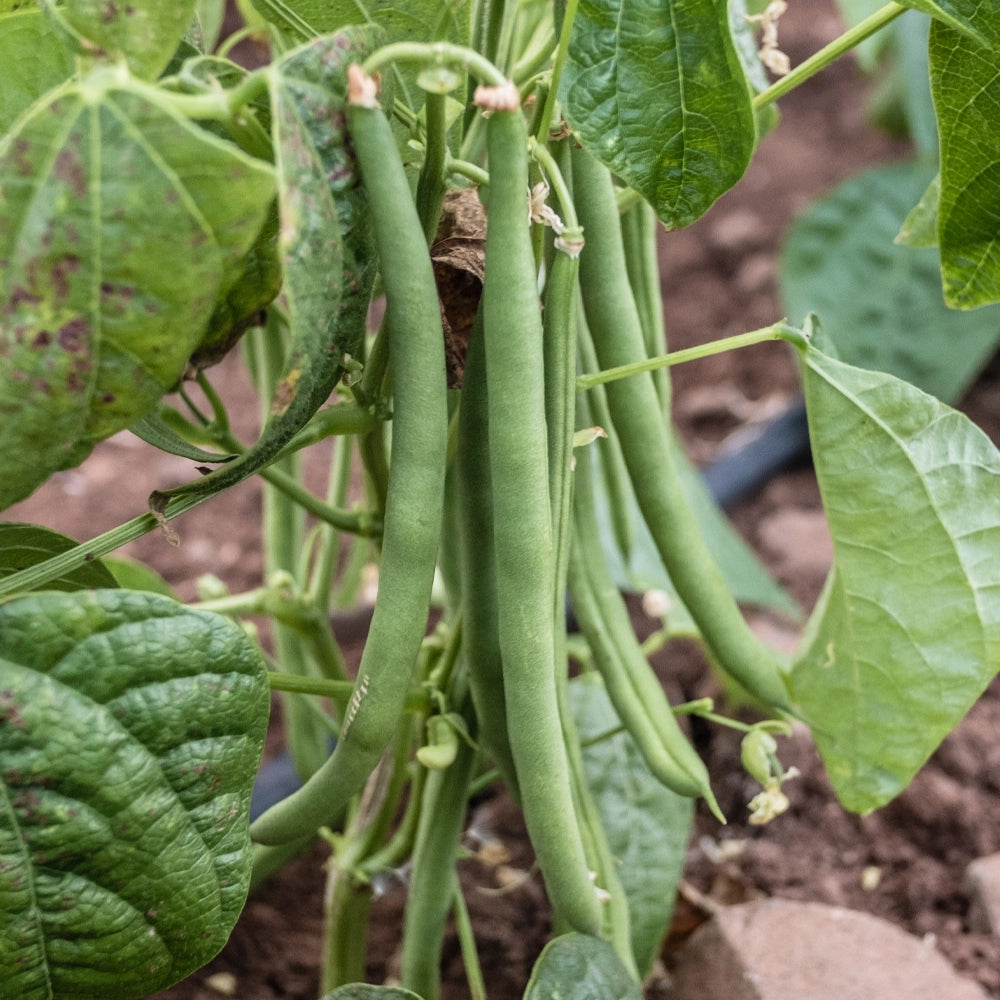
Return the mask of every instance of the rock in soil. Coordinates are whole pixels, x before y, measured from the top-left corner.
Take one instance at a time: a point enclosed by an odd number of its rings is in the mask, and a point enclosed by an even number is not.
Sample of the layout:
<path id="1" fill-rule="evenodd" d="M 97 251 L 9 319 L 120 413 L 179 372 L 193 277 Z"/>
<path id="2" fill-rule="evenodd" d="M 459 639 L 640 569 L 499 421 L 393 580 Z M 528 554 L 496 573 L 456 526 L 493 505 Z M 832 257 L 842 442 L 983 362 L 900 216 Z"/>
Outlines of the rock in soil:
<path id="1" fill-rule="evenodd" d="M 1000 852 L 976 859 L 968 866 L 963 887 L 969 898 L 968 926 L 972 933 L 989 934 L 1000 938 Z"/>
<path id="2" fill-rule="evenodd" d="M 975 983 L 959 977 L 936 949 L 932 939 L 913 937 L 889 922 L 858 911 L 815 903 L 770 899 L 723 908 L 691 937 L 677 958 L 670 1000 L 701 1000 L 724 997 L 728 1000 L 957 1000 L 983 1000 L 985 995 Z"/>

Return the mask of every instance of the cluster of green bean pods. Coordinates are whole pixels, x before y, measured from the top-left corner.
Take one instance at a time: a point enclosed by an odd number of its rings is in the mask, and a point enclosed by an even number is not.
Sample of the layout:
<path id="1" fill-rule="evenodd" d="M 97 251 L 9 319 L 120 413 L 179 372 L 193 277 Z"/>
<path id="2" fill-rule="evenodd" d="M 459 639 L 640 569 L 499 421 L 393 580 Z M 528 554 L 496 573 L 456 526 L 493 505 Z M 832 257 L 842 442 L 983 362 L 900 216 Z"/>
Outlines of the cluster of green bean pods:
<path id="1" fill-rule="evenodd" d="M 773 659 L 750 634 L 710 558 L 673 475 L 666 426 L 669 382 L 642 376 L 578 394 L 576 373 L 620 365 L 664 350 L 657 282 L 648 255 L 655 220 L 638 212 L 622 223 L 610 174 L 567 137 L 550 153 L 530 142 L 520 96 L 512 82 L 478 88 L 474 103 L 485 112 L 486 224 L 482 295 L 467 347 L 460 393 L 447 394 L 441 311 L 428 249 L 443 196 L 443 151 L 425 165 L 414 196 L 374 76 L 351 66 L 347 126 L 370 207 L 387 316 L 365 385 L 391 385 L 392 419 L 379 590 L 370 633 L 333 753 L 301 790 L 260 817 L 250 831 L 258 845 L 288 845 L 337 820 L 393 746 L 393 761 L 412 760 L 414 727 L 403 723 L 415 679 L 429 695 L 418 718 L 434 748 L 421 747 L 404 820 L 375 858 L 413 857 L 403 956 L 403 985 L 431 999 L 438 993 L 437 957 L 457 882 L 454 871 L 470 788 L 484 769 L 495 766 L 522 811 L 558 927 L 610 938 L 629 967 L 627 907 L 583 772 L 582 756 L 566 698 L 569 673 L 565 626 L 567 592 L 595 666 L 621 719 L 654 776 L 677 794 L 701 798 L 722 819 L 703 763 L 685 736 L 632 630 L 627 608 L 609 572 L 592 493 L 596 481 L 587 448 L 574 452 L 574 431 L 597 422 L 607 434 L 603 482 L 615 511 L 614 540 L 627 549 L 632 536 L 624 499 L 633 494 L 672 578 L 714 658 L 749 691 L 774 708 L 786 707 L 787 696 Z M 535 161 L 559 179 L 558 198 L 570 221 L 540 241 L 528 187 Z M 445 582 L 445 626 L 449 650 L 439 671 L 415 675 L 426 640 L 434 572 L 439 563 Z"/>

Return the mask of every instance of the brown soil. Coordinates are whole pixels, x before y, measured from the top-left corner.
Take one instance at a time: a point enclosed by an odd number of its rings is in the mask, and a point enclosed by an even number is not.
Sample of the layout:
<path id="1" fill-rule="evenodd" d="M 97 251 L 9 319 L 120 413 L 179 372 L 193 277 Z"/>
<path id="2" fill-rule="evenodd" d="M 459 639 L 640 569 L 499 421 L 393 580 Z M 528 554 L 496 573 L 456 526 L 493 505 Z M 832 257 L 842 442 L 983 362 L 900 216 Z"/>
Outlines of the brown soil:
<path id="1" fill-rule="evenodd" d="M 960 970 L 1000 998 L 1000 942 L 967 931 L 962 878 L 969 860 L 1000 850 L 1000 690 L 994 685 L 909 788 L 887 808 L 864 818 L 845 813 L 835 801 L 807 735 L 800 732 L 781 746 L 782 761 L 803 773 L 789 788 L 791 811 L 767 828 L 745 823 L 751 788 L 739 763 L 739 740 L 727 730 L 698 727 L 695 736 L 730 824 L 724 828 L 700 811 L 673 931 L 664 949 L 664 962 L 713 905 L 769 895 L 840 904 L 885 917 L 917 935 L 933 935 L 944 955 Z M 867 85 L 849 60 L 842 61 L 781 101 L 782 123 L 765 141 L 745 180 L 690 230 L 664 235 L 662 272 L 669 334 L 675 348 L 766 325 L 781 315 L 775 288 L 775 251 L 791 219 L 819 193 L 865 166 L 906 155 L 907 149 L 870 128 L 863 117 Z M 208 967 L 157 997 L 166 1000 L 217 1000 L 228 984 L 210 976 L 228 972 L 239 998 L 309 1000 L 317 995 L 325 852 L 321 848 L 288 866 L 251 898 L 228 946 Z M 472 859 L 463 873 L 491 1000 L 520 997 L 533 961 L 548 934 L 546 905 L 536 878 L 522 879 L 504 893 L 493 892 L 501 875 L 531 870 L 530 849 L 515 811 L 502 795 L 480 804 L 469 822 L 481 837 L 500 839 L 512 856 L 500 873 Z M 61 474 L 6 518 L 36 521 L 87 538 L 142 510 L 149 489 L 189 477 L 188 462 L 163 457 L 124 435 L 102 445 L 81 469 Z M 778 345 L 766 345 L 681 367 L 674 376 L 677 424 L 695 460 L 710 460 L 727 434 L 796 393 L 799 380 L 791 357 Z M 784 473 L 731 512 L 735 524 L 778 578 L 806 608 L 816 601 L 830 558 L 815 480 L 809 468 Z M 247 484 L 179 521 L 183 545 L 175 550 L 154 534 L 129 545 L 128 553 L 150 561 L 189 599 L 198 575 L 210 569 L 236 590 L 259 584 L 261 560 L 256 531 L 261 503 L 255 486 Z M 371 928 L 369 976 L 377 983 L 393 971 L 405 889 L 399 877 L 379 887 Z M 840 30 L 829 0 L 799 0 L 782 22 L 782 43 L 796 64 Z M 690 648 L 674 645 L 657 655 L 655 665 L 672 695 L 690 697 L 715 691 L 700 659 Z M 990 368 L 970 393 L 963 406 L 996 441 L 1000 440 L 999 369 Z M 249 435 L 257 420 L 234 364 L 225 363 L 227 387 L 243 401 L 237 429 Z M 467 996 L 455 942 L 446 954 L 446 998 Z M 795 642 L 787 624 L 762 618 L 756 623 L 778 643 Z M 634 616 L 640 633 L 652 628 L 637 608 Z M 667 995 L 655 982 L 648 995 Z"/>

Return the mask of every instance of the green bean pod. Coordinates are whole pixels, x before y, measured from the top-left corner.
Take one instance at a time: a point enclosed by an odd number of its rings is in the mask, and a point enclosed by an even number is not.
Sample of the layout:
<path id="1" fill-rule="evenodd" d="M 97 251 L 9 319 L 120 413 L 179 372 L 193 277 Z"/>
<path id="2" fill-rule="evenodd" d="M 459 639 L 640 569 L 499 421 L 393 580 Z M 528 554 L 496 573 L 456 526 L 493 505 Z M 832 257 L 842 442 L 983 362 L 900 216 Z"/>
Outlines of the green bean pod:
<path id="1" fill-rule="evenodd" d="M 509 742 L 497 614 L 497 592 L 492 483 L 490 467 L 488 405 L 482 315 L 481 308 L 473 326 L 465 362 L 458 420 L 457 449 L 455 467 L 458 494 L 461 591 L 463 598 L 462 654 L 467 670 L 471 694 L 478 721 L 478 739 L 489 756 L 493 758 L 515 800 L 519 798 L 517 778 Z"/>
<path id="2" fill-rule="evenodd" d="M 627 608 L 604 562 L 590 483 L 592 473 L 586 448 L 579 454 L 574 495 L 574 535 L 570 561 L 569 584 L 573 608 L 615 710 L 630 733 L 652 774 L 669 789 L 687 797 L 704 797 L 712 810 L 721 817 L 710 784 L 706 767 L 684 735 L 634 633 Z"/>
<path id="3" fill-rule="evenodd" d="M 558 705 L 553 612 L 556 562 L 552 533 L 545 403 L 543 334 L 526 200 L 528 187 L 526 126 L 515 101 L 494 110 L 486 125 L 490 180 L 483 307 L 489 407 L 489 445 L 493 486 L 499 629 L 509 736 L 528 831 L 556 914 L 579 933 L 600 934 L 601 908 L 589 875 L 574 807 Z"/>
<path id="4" fill-rule="evenodd" d="M 407 689 L 425 632 L 442 518 L 447 446 L 447 416 L 444 345 L 436 287 L 423 233 L 388 120 L 379 108 L 349 103 L 346 116 L 362 178 L 370 197 L 371 217 L 384 285 L 394 378 L 392 451 L 384 523 L 380 583 L 369 634 L 335 751 L 301 789 L 259 817 L 250 830 L 255 842 L 277 845 L 313 831 L 334 819 L 363 785 L 396 732 L 403 713 Z"/>
<path id="5" fill-rule="evenodd" d="M 606 388 L 612 420 L 640 508 L 668 574 L 720 668 L 757 699 L 775 709 L 793 711 L 775 655 L 751 632 L 700 532 L 697 520 L 680 486 L 671 453 L 668 428 L 662 418 L 657 390 L 650 375 L 640 375 L 609 383 Z M 646 357 L 641 325 L 625 268 L 621 228 L 610 173 L 583 149 L 574 150 L 574 180 L 580 218 L 587 234 L 587 246 L 581 257 L 581 285 L 586 315 L 601 368 L 605 369 L 642 360 Z"/>

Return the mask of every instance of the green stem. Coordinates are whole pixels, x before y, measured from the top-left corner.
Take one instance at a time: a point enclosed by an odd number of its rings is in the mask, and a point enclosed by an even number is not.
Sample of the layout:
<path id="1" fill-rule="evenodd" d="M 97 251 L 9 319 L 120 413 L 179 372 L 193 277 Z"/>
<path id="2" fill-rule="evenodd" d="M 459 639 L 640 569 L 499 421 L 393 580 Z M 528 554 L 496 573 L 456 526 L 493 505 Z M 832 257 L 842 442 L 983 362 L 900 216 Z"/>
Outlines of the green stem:
<path id="1" fill-rule="evenodd" d="M 309 677 L 283 672 L 269 671 L 267 675 L 270 690 L 327 697 L 342 707 L 348 703 L 353 687 L 353 681 L 348 681 L 314 677 Z"/>
<path id="2" fill-rule="evenodd" d="M 788 93 L 819 72 L 847 52 L 906 12 L 908 8 L 896 2 L 890 2 L 824 47 L 765 90 L 753 98 L 752 105 L 755 111 L 762 109 Z"/>
<path id="3" fill-rule="evenodd" d="M 487 994 L 481 966 L 479 962 L 474 933 L 466 902 L 457 877 L 453 879 L 452 908 L 458 940 L 468 983 L 470 1000 L 486 1000 Z"/>
<path id="4" fill-rule="evenodd" d="M 803 335 L 782 320 L 767 327 L 648 359 L 611 368 L 577 377 L 576 384 L 578 390 L 587 390 L 596 386 L 702 358 L 772 340 L 783 340 L 797 345 Z"/>
<path id="5" fill-rule="evenodd" d="M 416 205 L 427 243 L 431 243 L 435 238 L 444 198 L 444 172 L 447 154 L 447 123 L 446 116 L 447 100 L 444 94 L 427 93 L 424 108 L 426 120 L 425 135 L 425 154 L 416 189 Z"/>
<path id="6" fill-rule="evenodd" d="M 375 52 L 361 66 L 370 77 L 388 64 L 394 62 L 416 62 L 439 66 L 456 66 L 488 85 L 500 86 L 506 83 L 506 78 L 500 70 L 482 55 L 467 47 L 445 42 L 426 43 L 412 42 L 399 42 L 386 45 Z"/>
<path id="7" fill-rule="evenodd" d="M 551 80 L 550 80 L 543 113 L 540 120 L 538 138 L 539 142 L 545 143 L 548 139 L 548 133 L 554 116 L 557 103 L 557 94 L 562 72 L 567 58 L 570 37 L 576 13 L 578 0 L 567 0 L 564 13 L 564 17 L 554 61 Z"/>
<path id="8" fill-rule="evenodd" d="M 291 501 L 323 522 L 343 531 L 369 538 L 378 537 L 381 533 L 381 522 L 366 511 L 348 511 L 332 507 L 308 491 L 292 476 L 273 466 L 260 471 L 261 477 Z"/>

